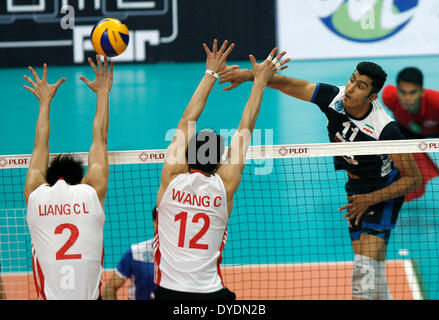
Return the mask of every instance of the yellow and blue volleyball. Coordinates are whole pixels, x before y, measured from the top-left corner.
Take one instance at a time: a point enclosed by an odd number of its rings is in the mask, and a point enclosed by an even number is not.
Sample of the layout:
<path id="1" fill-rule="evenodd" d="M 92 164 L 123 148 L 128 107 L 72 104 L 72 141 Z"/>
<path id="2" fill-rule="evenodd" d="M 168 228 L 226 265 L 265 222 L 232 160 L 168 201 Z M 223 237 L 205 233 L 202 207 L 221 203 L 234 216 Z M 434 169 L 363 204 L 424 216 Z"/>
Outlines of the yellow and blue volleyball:
<path id="1" fill-rule="evenodd" d="M 91 40 L 94 48 L 96 52 L 104 56 L 110 57 L 114 57 L 119 55 L 123 53 L 126 49 L 128 45 L 129 41 L 129 31 L 127 26 L 117 19 L 109 18 L 105 18 L 97 23 L 92 30 L 91 35 Z"/>

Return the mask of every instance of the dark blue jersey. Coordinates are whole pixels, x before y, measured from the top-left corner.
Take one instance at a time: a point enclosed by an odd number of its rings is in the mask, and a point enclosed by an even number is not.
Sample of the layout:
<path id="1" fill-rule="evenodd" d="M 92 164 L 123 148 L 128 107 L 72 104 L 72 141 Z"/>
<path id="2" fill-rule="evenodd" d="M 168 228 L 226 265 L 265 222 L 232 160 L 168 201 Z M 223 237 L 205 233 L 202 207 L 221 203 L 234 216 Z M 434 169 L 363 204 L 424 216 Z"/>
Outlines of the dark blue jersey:
<path id="1" fill-rule="evenodd" d="M 129 296 L 130 300 L 151 300 L 151 293 L 157 288 L 153 281 L 154 279 L 154 269 L 153 246 L 153 239 L 147 241 L 132 245 L 130 249 L 126 251 L 117 267 L 117 272 L 123 279 L 131 279 L 131 284 L 129 290 Z"/>
<path id="2" fill-rule="evenodd" d="M 370 110 L 360 120 L 348 115 L 342 102 L 345 92 L 345 87 L 338 87 L 326 84 L 318 83 L 312 99 L 312 102 L 318 105 L 322 112 L 324 112 L 328 120 L 327 126 L 329 138 L 331 142 L 349 142 L 366 141 L 389 140 L 399 140 L 404 138 L 397 126 L 396 122 L 387 114 L 379 102 L 375 99 L 370 105 Z M 376 155 L 338 156 L 334 157 L 335 170 L 346 170 L 363 180 L 367 180 L 378 188 L 382 187 L 388 183 L 388 176 L 395 168 L 393 162 L 388 154 Z"/>

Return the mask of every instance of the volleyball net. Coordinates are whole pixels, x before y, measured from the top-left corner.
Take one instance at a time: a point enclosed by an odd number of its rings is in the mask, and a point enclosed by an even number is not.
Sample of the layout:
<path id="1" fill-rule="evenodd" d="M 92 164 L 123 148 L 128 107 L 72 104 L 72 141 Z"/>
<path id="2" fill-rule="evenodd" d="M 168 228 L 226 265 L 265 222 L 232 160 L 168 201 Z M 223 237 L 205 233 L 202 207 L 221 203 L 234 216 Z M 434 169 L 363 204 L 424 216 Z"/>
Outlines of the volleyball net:
<path id="1" fill-rule="evenodd" d="M 296 145 L 250 146 L 241 184 L 234 198 L 234 208 L 229 222 L 227 243 L 223 251 L 221 270 L 225 285 L 237 294 L 237 299 L 273 299 L 338 300 L 351 299 L 351 284 L 354 256 L 347 221 L 338 209 L 347 204 L 345 185 L 348 177 L 345 171 L 334 169 L 334 156 L 412 153 L 423 175 L 423 188 L 406 196 L 395 227 L 391 234 L 386 257 L 386 273 L 390 291 L 395 299 L 439 299 L 439 208 L 438 204 L 439 185 L 437 164 L 439 160 L 439 139 Z M 140 150 L 136 151 L 109 152 L 110 175 L 105 206 L 106 219 L 104 233 L 104 286 L 125 252 L 134 244 L 151 239 L 154 233 L 151 211 L 155 205 L 165 150 Z M 31 243 L 26 220 L 26 209 L 23 191 L 30 155 L 0 156 L 0 253 L 1 275 L 6 299 L 36 299 L 36 294 L 32 276 Z M 128 296 L 128 290 L 125 286 L 118 291 L 118 297 L 125 300 Z M 87 153 L 75 153 L 76 157 L 87 163 Z"/>

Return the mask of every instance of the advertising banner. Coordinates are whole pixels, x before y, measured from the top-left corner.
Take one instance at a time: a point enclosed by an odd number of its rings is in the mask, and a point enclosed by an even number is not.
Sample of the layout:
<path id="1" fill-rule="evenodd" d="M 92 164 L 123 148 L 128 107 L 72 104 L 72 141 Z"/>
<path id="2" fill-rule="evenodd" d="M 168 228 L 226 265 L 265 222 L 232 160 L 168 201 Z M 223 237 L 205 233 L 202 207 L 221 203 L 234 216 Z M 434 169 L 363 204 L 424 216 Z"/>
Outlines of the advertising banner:
<path id="1" fill-rule="evenodd" d="M 305 0 L 301 1 L 277 0 L 277 27 L 278 43 L 282 50 L 287 50 L 296 59 L 316 59 L 362 57 L 407 56 L 439 54 L 439 2 L 427 0 Z"/>

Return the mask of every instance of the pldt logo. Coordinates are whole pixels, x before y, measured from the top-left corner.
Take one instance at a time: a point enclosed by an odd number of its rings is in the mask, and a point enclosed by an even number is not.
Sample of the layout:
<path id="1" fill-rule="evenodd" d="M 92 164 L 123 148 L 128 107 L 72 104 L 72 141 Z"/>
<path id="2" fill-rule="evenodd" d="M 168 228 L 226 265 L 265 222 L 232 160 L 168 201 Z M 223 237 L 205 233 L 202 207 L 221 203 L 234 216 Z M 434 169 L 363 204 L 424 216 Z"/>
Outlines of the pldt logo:
<path id="1" fill-rule="evenodd" d="M 86 51 L 94 51 L 90 38 L 91 31 L 95 23 L 106 17 L 116 18 L 127 24 L 130 30 L 130 39 L 129 46 L 123 54 L 112 60 L 117 61 L 145 61 L 147 57 L 147 45 L 154 46 L 173 42 L 178 37 L 178 0 L 163 0 L 147 1 L 125 0 L 37 0 L 31 1 L 13 0 L 0 1 L 0 26 L 2 30 L 2 41 L 0 41 L 0 49 L 7 48 L 69 47 L 73 47 L 73 59 L 75 63 L 84 63 Z M 24 41 L 25 36 L 19 41 L 13 38 L 7 39 L 8 33 L 8 24 L 12 29 L 18 27 L 18 23 L 24 20 L 29 20 L 35 23 L 37 28 L 41 25 L 46 31 L 48 25 L 51 35 L 50 39 L 44 36 L 46 32 L 40 32 L 41 38 Z M 132 24 L 127 23 L 128 18 Z"/>
<path id="2" fill-rule="evenodd" d="M 432 149 L 439 149 L 439 143 L 435 143 L 431 142 L 432 143 L 427 143 L 423 141 L 419 143 L 418 148 L 423 151 L 427 150 L 427 149 L 431 150 Z"/>
<path id="3" fill-rule="evenodd" d="M 321 0 L 312 2 L 320 19 L 327 28 L 337 35 L 345 39 L 357 42 L 376 42 L 390 37 L 402 30 L 410 21 L 413 17 L 417 9 L 419 0 L 365 0 L 361 1 L 355 0 Z"/>
<path id="4" fill-rule="evenodd" d="M 2 157 L 0 159 L 0 167 L 3 168 L 7 166 L 26 166 L 28 163 L 29 159 L 27 158 L 15 158 L 9 159 Z"/>

